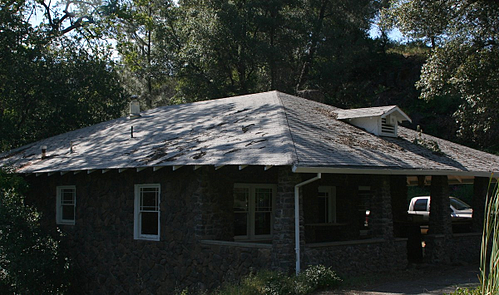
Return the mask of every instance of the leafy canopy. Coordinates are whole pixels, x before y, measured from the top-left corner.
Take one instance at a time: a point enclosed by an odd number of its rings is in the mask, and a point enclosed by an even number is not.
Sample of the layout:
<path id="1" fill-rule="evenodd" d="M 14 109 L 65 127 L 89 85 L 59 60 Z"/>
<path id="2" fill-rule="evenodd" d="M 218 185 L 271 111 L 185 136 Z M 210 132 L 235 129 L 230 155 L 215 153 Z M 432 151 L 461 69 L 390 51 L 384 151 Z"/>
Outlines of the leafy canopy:
<path id="1" fill-rule="evenodd" d="M 494 144 L 499 133 L 499 70 L 497 66 L 499 62 L 499 2 L 483 0 L 439 0 L 435 1 L 423 0 L 410 1 L 406 0 L 392 0 L 391 5 L 384 13 L 385 24 L 395 26 L 400 29 L 402 33 L 410 37 L 430 41 L 433 48 L 422 70 L 420 79 L 416 85 L 421 91 L 421 98 L 428 101 L 440 97 L 450 96 L 459 97 L 460 101 L 459 109 L 453 114 L 459 126 L 458 132 L 461 137 L 469 140 L 479 147 L 499 148 L 499 146 Z"/>
<path id="2" fill-rule="evenodd" d="M 23 194 L 27 189 L 26 183 L 19 177 L 0 169 L 0 288 L 3 294 L 61 294 L 69 288 L 69 260 L 62 253 L 57 239 L 49 235 L 40 228 L 40 214 L 32 207 L 25 204 Z"/>

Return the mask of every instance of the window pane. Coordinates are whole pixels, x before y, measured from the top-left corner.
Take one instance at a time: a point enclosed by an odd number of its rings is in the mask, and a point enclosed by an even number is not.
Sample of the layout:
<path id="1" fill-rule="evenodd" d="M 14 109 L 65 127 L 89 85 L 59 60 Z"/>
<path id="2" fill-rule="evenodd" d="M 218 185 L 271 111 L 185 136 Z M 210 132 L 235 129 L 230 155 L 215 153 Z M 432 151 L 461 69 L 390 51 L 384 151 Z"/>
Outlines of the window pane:
<path id="1" fill-rule="evenodd" d="M 255 213 L 254 235 L 267 235 L 271 233 L 271 223 L 272 201 L 272 188 L 255 188 Z"/>
<path id="2" fill-rule="evenodd" d="M 271 233 L 271 214 L 270 212 L 266 212 L 264 213 L 255 213 L 255 235 L 267 235 Z"/>
<path id="3" fill-rule="evenodd" d="M 141 215 L 141 221 L 140 219 L 141 225 L 141 234 L 150 235 L 158 235 L 158 213 L 156 212 L 142 212 Z"/>
<path id="4" fill-rule="evenodd" d="M 329 211 L 328 198 L 328 193 L 324 192 L 319 192 L 318 195 L 318 213 L 319 211 L 318 218 L 318 223 L 326 223 L 329 221 L 328 218 Z"/>
<path id="5" fill-rule="evenodd" d="M 70 189 L 63 189 L 61 192 L 61 203 L 64 204 L 74 204 L 74 190 Z"/>
<path id="6" fill-rule="evenodd" d="M 74 220 L 74 206 L 72 205 L 63 205 L 61 206 L 62 212 L 62 220 Z"/>
<path id="7" fill-rule="evenodd" d="M 427 206 L 428 200 L 426 199 L 419 199 L 421 200 L 417 200 L 414 205 L 414 211 L 425 211 L 427 210 Z"/>
<path id="8" fill-rule="evenodd" d="M 157 211 L 158 209 L 158 189 L 156 188 L 142 188 L 141 191 L 141 210 L 153 211 Z"/>
<path id="9" fill-rule="evenodd" d="M 272 209 L 272 189 L 268 188 L 257 188 L 255 191 L 255 205 L 256 211 L 271 211 Z"/>
<path id="10" fill-rule="evenodd" d="M 237 236 L 244 236 L 248 234 L 247 230 L 248 224 L 248 208 L 249 192 L 249 188 L 234 188 L 234 235 Z"/>
<path id="11" fill-rule="evenodd" d="M 234 217 L 234 235 L 237 236 L 243 236 L 247 235 L 247 213 L 239 213 L 235 212 Z"/>
<path id="12" fill-rule="evenodd" d="M 248 205 L 249 189 L 247 188 L 234 188 L 234 211 L 237 212 L 244 211 L 244 212 L 248 211 Z"/>

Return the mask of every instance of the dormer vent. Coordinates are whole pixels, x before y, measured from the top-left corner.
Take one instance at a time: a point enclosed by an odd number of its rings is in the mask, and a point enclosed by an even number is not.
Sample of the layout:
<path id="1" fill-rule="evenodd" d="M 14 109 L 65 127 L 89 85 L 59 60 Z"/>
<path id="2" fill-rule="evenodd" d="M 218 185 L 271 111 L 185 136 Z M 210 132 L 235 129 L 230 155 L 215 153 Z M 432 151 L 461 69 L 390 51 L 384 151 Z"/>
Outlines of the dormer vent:
<path id="1" fill-rule="evenodd" d="M 337 119 L 342 120 L 346 120 L 353 125 L 366 130 L 366 131 L 379 136 L 397 137 L 398 124 L 404 121 L 412 122 L 410 118 L 401 110 L 396 106 L 386 106 L 382 107 L 377 107 L 335 111 L 337 114 Z"/>
<path id="2" fill-rule="evenodd" d="M 381 133 L 380 135 L 392 136 L 396 137 L 397 135 L 397 122 L 395 119 L 395 122 L 389 122 L 392 120 L 387 120 L 387 118 L 381 118 Z"/>

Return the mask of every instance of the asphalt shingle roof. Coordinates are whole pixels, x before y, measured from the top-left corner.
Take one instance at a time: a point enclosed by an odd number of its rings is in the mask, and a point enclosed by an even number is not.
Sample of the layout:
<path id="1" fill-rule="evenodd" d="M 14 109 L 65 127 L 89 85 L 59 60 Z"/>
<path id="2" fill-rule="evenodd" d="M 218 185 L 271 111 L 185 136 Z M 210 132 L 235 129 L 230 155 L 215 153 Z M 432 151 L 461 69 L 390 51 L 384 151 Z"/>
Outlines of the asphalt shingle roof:
<path id="1" fill-rule="evenodd" d="M 34 173 L 169 166 L 196 165 L 249 165 L 315 167 L 374 169 L 393 169 L 466 172 L 480 172 L 499 171 L 499 157 L 426 135 L 420 136 L 418 132 L 399 127 L 399 138 L 379 137 L 337 119 L 340 109 L 276 91 L 268 92 L 180 105 L 161 107 L 143 112 L 138 119 L 121 118 L 56 136 L 1 154 L 0 165 L 12 165 L 19 173 Z M 421 145 L 412 143 L 415 138 L 428 142 L 436 142 L 442 153 L 436 153 Z M 46 159 L 41 159 L 41 146 L 47 146 Z M 133 138 L 130 132 L 133 125 Z"/>

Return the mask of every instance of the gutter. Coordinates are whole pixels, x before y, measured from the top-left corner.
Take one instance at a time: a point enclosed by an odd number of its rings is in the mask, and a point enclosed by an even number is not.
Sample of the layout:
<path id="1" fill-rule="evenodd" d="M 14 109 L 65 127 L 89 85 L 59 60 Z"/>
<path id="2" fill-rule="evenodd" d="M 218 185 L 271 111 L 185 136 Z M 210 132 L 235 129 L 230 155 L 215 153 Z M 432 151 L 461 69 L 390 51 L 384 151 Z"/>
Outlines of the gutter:
<path id="1" fill-rule="evenodd" d="M 296 265 L 295 267 L 297 276 L 300 272 L 301 267 L 300 248 L 300 232 L 299 215 L 300 211 L 299 202 L 299 193 L 300 187 L 315 181 L 321 179 L 321 173 L 318 173 L 316 177 L 310 179 L 295 185 L 294 193 L 295 193 L 294 197 L 295 217 L 295 245 L 296 261 Z"/>
<path id="2" fill-rule="evenodd" d="M 399 175 L 412 176 L 423 175 L 427 176 L 431 175 L 448 176 L 490 177 L 493 174 L 499 173 L 494 171 L 485 171 L 453 170 L 442 170 L 420 169 L 404 169 L 382 168 L 379 167 L 375 168 L 350 168 L 322 166 L 298 166 L 294 165 L 291 170 L 295 173 L 310 173 L 345 174 L 360 174 L 364 175 L 366 174 L 389 175 Z"/>

